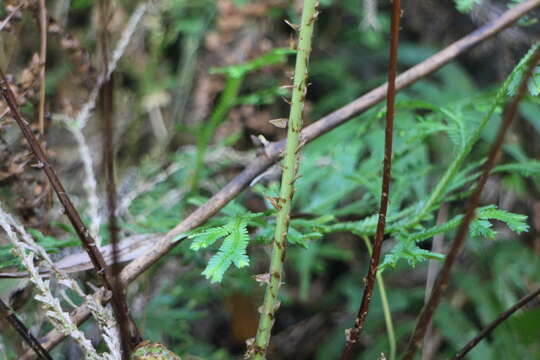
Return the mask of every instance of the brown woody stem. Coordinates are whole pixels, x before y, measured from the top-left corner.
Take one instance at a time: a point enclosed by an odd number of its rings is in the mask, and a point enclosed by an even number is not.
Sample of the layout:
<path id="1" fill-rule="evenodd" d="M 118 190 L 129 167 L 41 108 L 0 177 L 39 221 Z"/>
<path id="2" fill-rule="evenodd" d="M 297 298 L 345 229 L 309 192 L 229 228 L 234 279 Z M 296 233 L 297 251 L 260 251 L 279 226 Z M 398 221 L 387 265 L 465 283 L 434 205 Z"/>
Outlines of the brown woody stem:
<path id="1" fill-rule="evenodd" d="M 383 167 L 383 174 L 380 203 L 380 207 L 376 232 L 374 244 L 364 288 L 363 295 L 353 327 L 347 331 L 346 344 L 341 356 L 341 360 L 349 360 L 354 354 L 360 333 L 363 329 L 369 309 L 375 283 L 377 270 L 380 259 L 382 244 L 384 236 L 390 188 L 393 133 L 394 111 L 396 88 L 396 81 L 399 35 L 399 31 L 401 12 L 400 0 L 393 0 L 392 7 L 390 53 L 388 71 L 387 103 L 385 136 L 385 145 Z"/>
<path id="2" fill-rule="evenodd" d="M 52 360 L 52 358 L 46 350 L 42 346 L 39 342 L 17 316 L 14 311 L 10 309 L 8 305 L 0 298 L 0 317 L 4 317 L 12 326 L 23 339 L 35 353 L 36 356 L 41 360 Z"/>
<path id="3" fill-rule="evenodd" d="M 455 355 L 453 359 L 456 360 L 463 359 L 467 354 L 471 350 L 482 340 L 487 336 L 498 326 L 502 323 L 515 312 L 540 295 L 540 287 L 534 291 L 521 299 L 509 309 L 502 313 L 493 321 L 488 325 L 476 336 L 472 339 Z"/>
<path id="4" fill-rule="evenodd" d="M 29 124 L 23 117 L 20 111 L 14 95 L 2 70 L 0 68 L 0 92 L 7 104 L 13 117 L 16 121 L 32 151 L 38 160 L 38 167 L 43 169 L 59 199 L 69 220 L 74 228 L 96 271 L 98 276 L 102 281 L 106 289 L 113 291 L 113 301 L 118 307 L 127 309 L 127 304 L 123 303 L 121 297 L 116 296 L 113 286 L 113 280 L 108 270 L 102 254 L 96 245 L 95 241 L 90 233 L 82 221 L 79 214 L 70 199 L 56 173 L 50 164 L 46 155 L 32 132 Z"/>

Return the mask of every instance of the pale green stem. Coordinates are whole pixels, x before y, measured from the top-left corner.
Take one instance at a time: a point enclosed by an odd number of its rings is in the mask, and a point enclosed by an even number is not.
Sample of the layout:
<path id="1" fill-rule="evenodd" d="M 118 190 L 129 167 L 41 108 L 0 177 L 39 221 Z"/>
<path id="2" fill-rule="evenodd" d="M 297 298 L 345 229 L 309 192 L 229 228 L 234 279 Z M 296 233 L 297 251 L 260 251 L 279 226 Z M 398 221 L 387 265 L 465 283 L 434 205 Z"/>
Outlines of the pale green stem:
<path id="1" fill-rule="evenodd" d="M 297 176 L 298 164 L 298 155 L 300 148 L 300 134 L 303 122 L 302 115 L 307 89 L 309 56 L 311 51 L 312 43 L 313 26 L 317 16 L 317 0 L 305 0 L 303 10 L 298 43 L 293 88 L 291 108 L 288 123 L 287 145 L 283 163 L 283 171 L 280 196 L 276 201 L 276 206 L 278 211 L 269 272 L 270 278 L 266 290 L 258 326 L 255 342 L 247 351 L 253 359 L 265 359 L 276 311 L 279 306 L 278 293 L 282 282 L 283 266 L 285 255 L 285 246 L 289 223 L 291 206 L 294 190 L 294 183 Z"/>
<path id="2" fill-rule="evenodd" d="M 392 318 L 391 311 L 388 300 L 387 294 L 385 288 L 384 281 L 381 273 L 377 270 L 376 277 L 377 283 L 380 293 L 383 310 L 387 332 L 390 350 L 389 360 L 396 360 L 396 341 Z M 372 246 L 370 241 L 368 237 L 364 235 L 363 239 L 371 257 L 372 251 Z"/>

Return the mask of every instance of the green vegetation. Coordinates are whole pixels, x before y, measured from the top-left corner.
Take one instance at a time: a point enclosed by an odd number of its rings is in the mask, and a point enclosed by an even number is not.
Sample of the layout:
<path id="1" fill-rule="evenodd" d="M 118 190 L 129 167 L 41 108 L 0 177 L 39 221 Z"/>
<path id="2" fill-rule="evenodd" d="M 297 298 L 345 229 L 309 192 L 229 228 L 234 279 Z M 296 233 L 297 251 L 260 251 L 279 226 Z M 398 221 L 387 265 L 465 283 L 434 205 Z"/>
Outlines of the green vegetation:
<path id="1" fill-rule="evenodd" d="M 292 1 L 209 1 L 167 0 L 151 6 L 129 43 L 115 71 L 116 143 L 120 238 L 152 234 L 152 244 L 206 202 L 252 162 L 266 161 L 266 149 L 287 138 L 284 158 L 200 226 L 175 238 L 176 246 L 145 271 L 127 289 L 133 317 L 148 342 L 164 345 L 183 359 L 236 359 L 247 352 L 259 359 L 337 359 L 345 342 L 345 332 L 357 311 L 378 219 L 384 140 L 385 104 L 376 105 L 302 147 L 301 129 L 386 81 L 389 4 L 380 4 L 374 15 L 379 28 L 362 27 L 368 10 L 356 0 L 320 1 L 320 14 L 315 23 L 315 2 L 304 0 L 304 18 Z M 427 274 L 442 260 L 463 217 L 465 206 L 481 170 L 502 118 L 503 108 L 515 94 L 529 59 L 539 44 L 519 43 L 514 49 L 502 39 L 491 48 L 477 48 L 397 94 L 391 190 L 383 252 L 372 303 L 360 344 L 358 359 L 399 358 L 425 298 Z M 436 311 L 428 344 L 434 348 L 434 359 L 449 358 L 494 318 L 540 284 L 538 205 L 540 166 L 538 140 L 540 133 L 540 70 L 538 66 L 483 196 L 442 304 Z M 76 143 L 62 122 L 74 119 L 100 74 L 99 29 L 95 1 L 56 1 L 50 7 L 50 16 L 60 16 L 65 28 L 50 33 L 47 69 L 47 118 L 46 147 L 86 224 L 93 222 L 90 201 L 80 185 L 86 177 Z M 0 101 L 0 205 L 19 219 L 37 242 L 57 261 L 79 251 L 79 239 L 47 195 L 48 187 L 38 167 L 27 157 L 25 143 Z M 27 8 L 0 33 L 0 67 L 13 77 L 24 115 L 32 123 L 37 107 L 30 54 L 37 52 L 33 12 Z M 496 329 L 468 355 L 468 360 L 540 358 L 540 344 L 537 339 L 540 311 L 534 301 Z M 429 57 L 445 46 L 414 30 L 415 21 L 447 31 L 454 41 L 464 34 L 410 13 L 408 6 L 404 11 L 398 68 L 402 71 Z M 100 217 L 107 218 L 98 114 L 92 114 L 84 131 L 96 174 Z M 17 306 L 16 312 L 42 337 L 53 327 L 41 317 L 37 302 L 30 297 Z M 111 21 L 112 51 L 138 2 L 115 0 L 115 18 Z M 26 272 L 3 232 L 0 236 L 0 272 Z M 456 0 L 444 15 L 475 28 L 468 15 L 482 0 Z M 0 359 L 18 358 L 24 350 L 15 332 L 0 333 Z M 85 299 L 52 280 L 67 311 Z M 55 359 L 68 359 L 74 345 L 66 341 L 50 352 Z M 9 299 L 19 283 L 0 277 L 0 295 Z M 89 289 L 100 284 L 89 270 L 73 276 Z M 99 235 L 107 245 L 110 237 L 103 219 Z M 88 334 L 98 329 L 91 320 L 80 327 Z M 0 23 L 10 12 L 1 4 Z M 100 336 L 96 349 L 107 349 Z M 290 112 L 285 131 L 281 121 Z M 511 61 L 499 61 L 503 52 Z"/>

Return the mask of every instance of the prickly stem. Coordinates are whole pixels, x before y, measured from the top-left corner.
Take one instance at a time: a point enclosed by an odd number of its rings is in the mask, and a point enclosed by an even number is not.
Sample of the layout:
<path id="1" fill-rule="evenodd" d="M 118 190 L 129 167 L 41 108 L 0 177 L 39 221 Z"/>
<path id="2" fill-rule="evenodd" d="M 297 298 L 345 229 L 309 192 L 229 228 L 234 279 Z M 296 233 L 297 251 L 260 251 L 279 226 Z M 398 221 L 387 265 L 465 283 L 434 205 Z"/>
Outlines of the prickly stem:
<path id="1" fill-rule="evenodd" d="M 280 195 L 280 208 L 278 209 L 277 220 L 269 273 L 272 275 L 267 286 L 263 304 L 261 308 L 261 313 L 255 342 L 248 350 L 248 356 L 254 359 L 265 359 L 276 311 L 279 306 L 278 295 L 279 289 L 282 283 L 283 264 L 285 257 L 285 247 L 295 182 L 299 165 L 300 133 L 302 129 L 302 116 L 307 88 L 309 56 L 311 51 L 312 36 L 314 23 L 318 13 L 318 0 L 305 0 L 300 28 L 291 107 L 288 124 L 287 146 L 283 163 L 283 171 Z"/>

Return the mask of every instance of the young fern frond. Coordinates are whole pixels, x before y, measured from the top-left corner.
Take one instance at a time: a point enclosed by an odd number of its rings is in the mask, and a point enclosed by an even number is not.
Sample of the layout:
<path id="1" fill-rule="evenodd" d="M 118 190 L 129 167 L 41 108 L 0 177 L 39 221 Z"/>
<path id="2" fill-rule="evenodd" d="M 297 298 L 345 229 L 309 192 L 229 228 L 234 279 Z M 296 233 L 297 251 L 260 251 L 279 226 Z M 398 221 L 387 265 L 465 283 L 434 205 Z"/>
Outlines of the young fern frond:
<path id="1" fill-rule="evenodd" d="M 193 238 L 195 239 L 191 245 L 190 249 L 197 251 L 201 249 L 209 247 L 219 239 L 224 237 L 230 234 L 229 226 L 225 225 L 226 226 L 211 228 L 188 236 L 189 239 Z"/>
<path id="2" fill-rule="evenodd" d="M 406 239 L 398 238 L 398 242 L 391 252 L 387 254 L 382 262 L 379 266 L 379 273 L 390 267 L 395 267 L 399 260 L 406 259 L 410 266 L 414 266 L 419 263 L 430 259 L 437 260 L 444 260 L 444 255 L 432 252 L 421 248 L 413 241 Z"/>
<path id="3" fill-rule="evenodd" d="M 245 218 L 238 216 L 230 220 L 225 226 L 207 229 L 201 232 L 198 232 L 188 236 L 188 238 L 195 238 L 190 248 L 195 251 L 208 247 L 215 243 L 218 239 L 224 238 L 221 246 L 217 253 L 211 258 L 202 274 L 213 283 L 221 282 L 224 274 L 231 265 L 241 268 L 249 265 L 249 259 L 246 253 L 246 249 L 249 242 L 249 237 L 247 229 L 247 222 Z"/>
<path id="4" fill-rule="evenodd" d="M 398 233 L 396 237 L 397 243 L 395 247 L 386 256 L 378 271 L 382 271 L 390 266 L 395 267 L 398 261 L 402 259 L 407 260 L 412 267 L 420 262 L 430 259 L 444 260 L 444 255 L 431 252 L 420 248 L 417 244 L 422 241 L 430 239 L 439 234 L 444 234 L 456 229 L 460 224 L 463 219 L 463 215 L 458 215 L 443 224 L 434 226 L 428 229 L 413 233 Z M 474 238 L 481 238 L 494 239 L 498 233 L 492 228 L 492 221 L 497 220 L 502 222 L 512 231 L 519 234 L 528 230 L 527 216 L 513 213 L 498 209 L 494 204 L 486 207 L 479 208 L 475 219 L 471 224 L 469 235 Z"/>
<path id="5" fill-rule="evenodd" d="M 478 219 L 497 220 L 505 223 L 508 228 L 514 232 L 518 234 L 529 230 L 529 226 L 526 221 L 528 217 L 525 215 L 512 213 L 504 210 L 498 209 L 496 206 L 493 205 L 482 208 L 477 216 Z"/>
<path id="6" fill-rule="evenodd" d="M 534 160 L 527 161 L 500 165 L 495 167 L 493 171 L 494 173 L 499 172 L 508 172 L 517 173 L 525 177 L 536 177 L 540 176 L 540 161 Z"/>
<path id="7" fill-rule="evenodd" d="M 468 130 L 465 126 L 464 121 L 464 117 L 459 108 L 452 109 L 443 107 L 440 110 L 442 114 L 444 114 L 448 123 L 447 128 L 447 132 L 449 137 L 452 141 L 456 147 L 458 151 L 464 148 L 467 142 L 468 134 Z"/>
<path id="8" fill-rule="evenodd" d="M 469 137 L 461 150 L 438 183 L 423 207 L 419 212 L 412 223 L 418 223 L 422 222 L 424 218 L 430 210 L 433 205 L 438 202 L 441 197 L 445 194 L 448 187 L 466 158 L 472 150 L 473 147 L 479 139 L 482 132 L 491 117 L 495 112 L 506 97 L 508 92 L 516 78 L 522 74 L 535 49 L 540 45 L 535 45 L 523 58 L 503 84 L 495 97 L 491 107 L 486 113 L 480 123 Z"/>
<path id="9" fill-rule="evenodd" d="M 233 202 L 222 211 L 223 215 L 215 220 L 212 226 L 196 230 L 183 235 L 188 239 L 193 239 L 189 249 L 197 251 L 208 248 L 215 244 L 218 240 L 223 239 L 222 244 L 217 253 L 212 256 L 202 274 L 213 282 L 221 282 L 224 274 L 231 265 L 241 268 L 249 265 L 249 259 L 246 252 L 249 240 L 247 226 L 259 228 L 252 240 L 265 243 L 273 235 L 275 222 L 268 218 L 276 212 L 272 210 L 254 213 L 249 211 L 243 206 L 237 203 Z M 323 237 L 323 233 L 328 233 L 329 223 L 335 220 L 333 216 L 327 215 L 312 219 L 295 219 L 291 220 L 286 241 L 292 245 L 297 245 L 307 248 L 310 242 Z"/>

